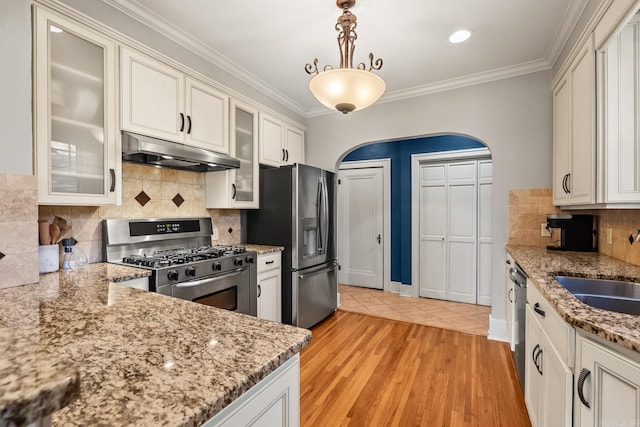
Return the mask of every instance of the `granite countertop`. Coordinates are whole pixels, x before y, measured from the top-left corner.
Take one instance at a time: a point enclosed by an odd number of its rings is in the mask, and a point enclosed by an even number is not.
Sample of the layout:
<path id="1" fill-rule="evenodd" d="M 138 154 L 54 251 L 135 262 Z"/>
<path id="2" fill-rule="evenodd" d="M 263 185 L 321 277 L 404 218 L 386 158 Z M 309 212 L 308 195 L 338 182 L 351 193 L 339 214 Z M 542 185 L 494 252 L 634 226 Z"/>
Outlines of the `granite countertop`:
<path id="1" fill-rule="evenodd" d="M 552 276 L 563 275 L 630 281 L 640 283 L 640 267 L 598 253 L 549 251 L 545 248 L 507 245 L 506 250 L 523 269 L 548 301 L 553 305 L 564 320 L 574 326 L 640 353 L 640 316 L 609 311 L 592 307 L 580 301 L 556 281 Z"/>
<path id="2" fill-rule="evenodd" d="M 34 391 L 21 387 L 28 379 L 20 378 L 30 365 L 45 396 L 47 386 L 57 392 L 65 383 L 69 383 L 53 410 L 70 403 L 52 415 L 53 425 L 152 425 L 193 426 L 202 424 L 298 352 L 311 341 L 310 331 L 136 289 L 113 282 L 149 275 L 149 270 L 109 264 L 90 264 L 86 269 L 41 275 L 41 283 L 0 290 L 0 347 L 13 349 L 0 364 L 0 415 L 20 409 L 21 402 L 32 397 Z"/>
<path id="3" fill-rule="evenodd" d="M 255 244 L 240 244 L 236 246 L 243 246 L 249 251 L 256 251 L 258 255 L 264 254 L 284 251 L 284 247 L 280 246 L 261 245 Z"/>

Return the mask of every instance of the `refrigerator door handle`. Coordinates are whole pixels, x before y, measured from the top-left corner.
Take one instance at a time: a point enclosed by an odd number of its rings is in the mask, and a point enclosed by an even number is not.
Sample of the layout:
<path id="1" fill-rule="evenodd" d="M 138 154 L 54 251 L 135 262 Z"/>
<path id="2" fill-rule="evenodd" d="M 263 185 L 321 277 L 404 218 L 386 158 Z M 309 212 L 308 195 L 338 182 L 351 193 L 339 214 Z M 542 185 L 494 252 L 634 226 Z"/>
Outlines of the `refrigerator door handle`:
<path id="1" fill-rule="evenodd" d="M 324 212 L 323 207 L 323 199 L 324 195 L 323 188 L 323 180 L 321 176 L 318 180 L 317 193 L 316 203 L 317 211 L 318 224 L 317 253 L 321 255 L 324 251 L 324 229 L 323 216 Z"/>
<path id="2" fill-rule="evenodd" d="M 317 267 L 313 268 L 307 269 L 303 272 L 303 274 L 298 273 L 298 277 L 299 279 L 303 279 L 306 277 L 317 274 L 322 273 L 333 270 L 337 268 L 337 262 L 331 262 L 331 263 Z"/>
<path id="3" fill-rule="evenodd" d="M 329 223 L 328 225 L 329 217 L 329 210 L 328 195 L 327 182 L 324 174 L 321 179 L 322 181 L 322 191 L 323 201 L 322 205 L 323 211 L 322 210 L 321 224 L 322 242 L 323 248 L 322 246 L 323 253 L 327 253 L 327 248 L 329 236 Z"/>

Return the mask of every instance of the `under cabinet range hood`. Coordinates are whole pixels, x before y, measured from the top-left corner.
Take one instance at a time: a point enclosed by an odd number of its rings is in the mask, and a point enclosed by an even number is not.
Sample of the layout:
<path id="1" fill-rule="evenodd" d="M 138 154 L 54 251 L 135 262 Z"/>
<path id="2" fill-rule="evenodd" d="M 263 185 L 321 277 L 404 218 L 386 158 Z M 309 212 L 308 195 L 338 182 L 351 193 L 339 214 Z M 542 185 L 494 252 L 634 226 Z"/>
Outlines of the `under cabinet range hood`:
<path id="1" fill-rule="evenodd" d="M 240 161 L 227 155 L 191 146 L 128 132 L 122 132 L 122 157 L 124 161 L 196 172 L 206 172 L 231 169 L 240 167 Z"/>

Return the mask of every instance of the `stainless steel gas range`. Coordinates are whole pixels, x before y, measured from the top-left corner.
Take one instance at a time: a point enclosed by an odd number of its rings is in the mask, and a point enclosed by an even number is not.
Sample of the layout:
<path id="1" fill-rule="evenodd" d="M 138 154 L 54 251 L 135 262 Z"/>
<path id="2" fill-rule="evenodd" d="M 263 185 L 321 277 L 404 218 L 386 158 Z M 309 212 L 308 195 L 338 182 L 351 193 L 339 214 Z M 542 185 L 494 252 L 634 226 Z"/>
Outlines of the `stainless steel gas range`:
<path id="1" fill-rule="evenodd" d="M 152 270 L 149 286 L 150 291 L 255 316 L 257 312 L 257 254 L 240 246 L 211 246 L 212 229 L 211 218 L 197 218 L 165 219 L 116 219 L 103 221 L 103 252 L 106 262 L 124 264 Z"/>

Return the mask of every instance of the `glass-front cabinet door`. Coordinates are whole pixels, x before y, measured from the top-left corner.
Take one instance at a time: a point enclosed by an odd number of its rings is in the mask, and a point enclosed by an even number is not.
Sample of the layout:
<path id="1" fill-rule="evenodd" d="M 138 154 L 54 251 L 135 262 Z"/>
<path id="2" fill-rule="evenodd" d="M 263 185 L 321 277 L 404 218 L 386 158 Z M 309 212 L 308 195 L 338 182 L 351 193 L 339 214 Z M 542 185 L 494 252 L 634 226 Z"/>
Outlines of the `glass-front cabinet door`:
<path id="1" fill-rule="evenodd" d="M 35 6 L 34 99 L 34 128 L 36 168 L 40 204 L 99 205 L 115 205 L 121 201 L 121 147 L 116 118 L 116 68 L 115 43 L 104 36 L 76 23 L 58 16 Z"/>
<path id="2" fill-rule="evenodd" d="M 257 157 L 258 141 L 257 135 L 258 123 L 258 115 L 257 111 L 243 104 L 233 101 L 231 107 L 231 116 L 233 133 L 230 143 L 232 151 L 240 162 L 240 168 L 232 171 L 232 189 L 234 192 L 231 203 L 233 207 L 244 208 L 259 208 L 258 187 L 258 161 Z"/>
<path id="3" fill-rule="evenodd" d="M 255 209 L 259 208 L 259 189 L 258 132 L 258 111 L 247 104 L 231 99 L 230 104 L 230 155 L 240 160 L 240 168 L 222 171 L 207 172 L 206 177 L 206 195 L 205 202 L 207 208 L 220 208 Z"/>

